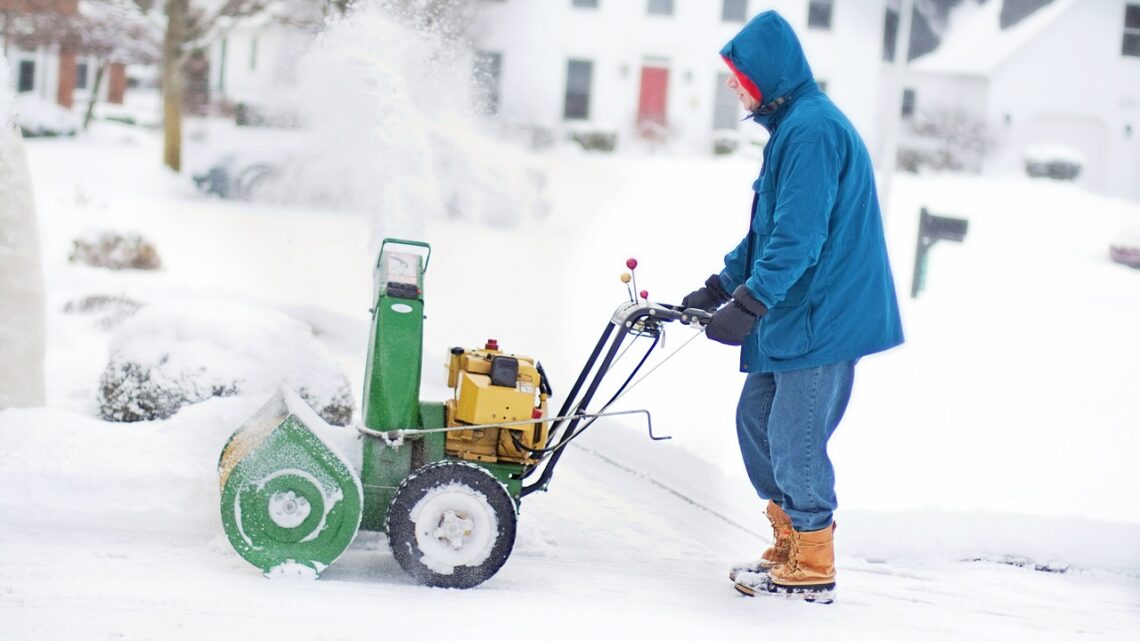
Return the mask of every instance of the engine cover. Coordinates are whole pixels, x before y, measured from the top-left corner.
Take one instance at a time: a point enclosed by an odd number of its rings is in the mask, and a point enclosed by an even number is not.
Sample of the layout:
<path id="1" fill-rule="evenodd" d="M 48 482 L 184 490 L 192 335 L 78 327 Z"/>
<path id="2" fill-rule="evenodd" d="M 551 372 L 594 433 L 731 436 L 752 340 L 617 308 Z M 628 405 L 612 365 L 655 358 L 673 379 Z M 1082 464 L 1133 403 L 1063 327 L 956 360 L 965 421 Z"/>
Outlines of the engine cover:
<path id="1" fill-rule="evenodd" d="M 446 402 L 446 419 L 449 427 L 526 421 L 547 416 L 547 399 L 535 359 L 501 352 L 493 340 L 486 348 L 473 350 L 453 349 L 449 363 L 448 386 L 455 390 L 455 398 Z M 449 431 L 446 438 L 446 450 L 449 455 L 468 460 L 533 464 L 535 458 L 515 441 L 527 448 L 538 449 L 545 448 L 548 434 L 548 421 L 511 426 Z"/>

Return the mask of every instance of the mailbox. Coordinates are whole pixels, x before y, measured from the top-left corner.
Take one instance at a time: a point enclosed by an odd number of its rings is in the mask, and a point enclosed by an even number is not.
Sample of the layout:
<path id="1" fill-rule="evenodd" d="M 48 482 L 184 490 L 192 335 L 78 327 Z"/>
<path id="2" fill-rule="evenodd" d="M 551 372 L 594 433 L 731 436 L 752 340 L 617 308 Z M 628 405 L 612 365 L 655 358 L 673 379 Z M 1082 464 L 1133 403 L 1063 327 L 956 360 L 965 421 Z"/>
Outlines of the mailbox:
<path id="1" fill-rule="evenodd" d="M 912 281 L 911 298 L 917 298 L 918 294 L 924 287 L 927 267 L 927 251 L 939 240 L 947 240 L 955 242 L 962 242 L 966 235 L 968 227 L 968 220 L 964 219 L 932 215 L 925 208 L 921 208 L 920 220 Z"/>

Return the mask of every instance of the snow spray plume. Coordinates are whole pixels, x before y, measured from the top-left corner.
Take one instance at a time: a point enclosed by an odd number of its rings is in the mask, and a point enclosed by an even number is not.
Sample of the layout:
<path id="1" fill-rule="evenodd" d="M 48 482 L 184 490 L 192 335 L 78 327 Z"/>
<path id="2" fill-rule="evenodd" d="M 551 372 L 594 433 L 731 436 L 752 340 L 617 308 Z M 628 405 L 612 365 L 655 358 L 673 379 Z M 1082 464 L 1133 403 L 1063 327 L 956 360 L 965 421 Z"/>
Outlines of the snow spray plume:
<path id="1" fill-rule="evenodd" d="M 511 224 L 538 207 L 538 196 L 526 153 L 485 135 L 472 109 L 471 71 L 473 50 L 461 40 L 451 22 L 431 13 L 418 13 L 417 5 L 435 7 L 441 3 L 417 2 L 401 3 L 403 13 L 367 4 L 331 21 L 301 65 L 298 101 L 311 135 L 306 135 L 306 157 L 321 159 L 310 163 L 290 188 L 298 187 L 348 209 L 366 212 L 374 222 L 374 235 L 422 238 L 425 219 L 442 217 L 471 219 L 494 224 Z"/>

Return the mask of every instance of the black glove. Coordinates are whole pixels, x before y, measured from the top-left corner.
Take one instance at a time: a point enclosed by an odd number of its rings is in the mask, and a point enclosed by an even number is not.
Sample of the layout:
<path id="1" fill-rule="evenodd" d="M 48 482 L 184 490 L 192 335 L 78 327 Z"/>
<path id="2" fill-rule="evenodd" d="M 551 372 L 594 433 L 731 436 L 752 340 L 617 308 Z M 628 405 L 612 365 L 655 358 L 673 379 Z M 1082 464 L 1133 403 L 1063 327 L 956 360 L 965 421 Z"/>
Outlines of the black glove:
<path id="1" fill-rule="evenodd" d="M 705 281 L 705 286 L 692 292 L 683 298 L 682 307 L 686 309 L 694 308 L 712 312 L 730 300 L 730 296 L 721 283 L 719 275 L 713 274 Z"/>
<path id="2" fill-rule="evenodd" d="M 741 345 L 753 328 L 757 320 L 766 314 L 768 310 L 766 306 L 752 295 L 745 286 L 737 287 L 730 302 L 715 312 L 706 327 L 706 335 L 712 340 L 723 344 L 737 346 Z"/>

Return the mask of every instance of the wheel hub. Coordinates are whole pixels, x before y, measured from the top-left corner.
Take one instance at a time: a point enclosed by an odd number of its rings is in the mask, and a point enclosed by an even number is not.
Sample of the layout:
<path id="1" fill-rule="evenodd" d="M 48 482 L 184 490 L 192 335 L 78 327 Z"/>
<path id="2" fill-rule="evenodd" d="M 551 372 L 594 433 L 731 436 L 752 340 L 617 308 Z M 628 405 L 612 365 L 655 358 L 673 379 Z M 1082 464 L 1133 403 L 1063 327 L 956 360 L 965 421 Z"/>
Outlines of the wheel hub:
<path id="1" fill-rule="evenodd" d="M 309 501 L 303 496 L 298 496 L 292 491 L 274 493 L 270 498 L 268 504 L 268 512 L 271 520 L 277 525 L 283 528 L 292 529 L 302 524 L 310 514 L 311 508 Z"/>
<path id="2" fill-rule="evenodd" d="M 465 514 L 448 508 L 440 518 L 439 525 L 434 532 L 436 538 L 448 544 L 455 550 L 461 549 L 467 538 L 471 536 L 474 525 L 474 521 Z"/>

